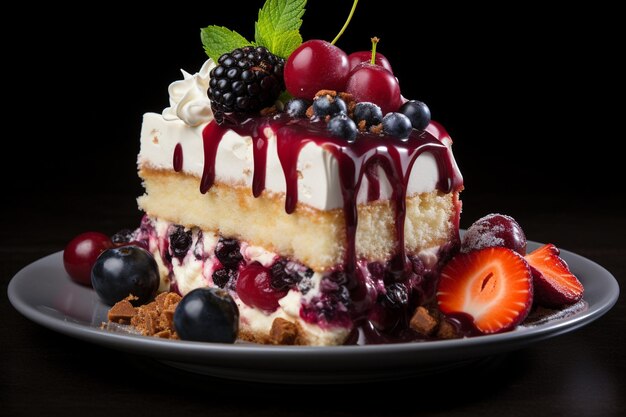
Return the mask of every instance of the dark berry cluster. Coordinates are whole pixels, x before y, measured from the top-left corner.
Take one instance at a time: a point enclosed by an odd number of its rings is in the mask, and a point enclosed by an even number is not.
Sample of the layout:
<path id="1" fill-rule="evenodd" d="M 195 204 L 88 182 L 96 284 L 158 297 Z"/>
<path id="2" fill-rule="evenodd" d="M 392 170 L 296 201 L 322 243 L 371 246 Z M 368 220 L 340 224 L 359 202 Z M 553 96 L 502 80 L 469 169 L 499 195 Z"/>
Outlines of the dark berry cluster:
<path id="1" fill-rule="evenodd" d="M 214 282 L 218 287 L 223 288 L 237 277 L 239 265 L 244 260 L 240 250 L 239 242 L 235 239 L 227 239 L 220 237 L 214 252 L 218 260 L 220 261 L 222 268 L 217 269 L 213 272 L 212 277 Z"/>
<path id="2" fill-rule="evenodd" d="M 180 225 L 174 225 L 171 229 L 169 234 L 170 250 L 172 256 L 177 258 L 181 260 L 185 257 L 192 243 L 192 234 L 191 230 L 185 230 L 184 226 Z"/>
<path id="3" fill-rule="evenodd" d="M 211 78 L 208 93 L 215 118 L 219 123 L 223 120 L 224 114 L 233 112 L 254 113 L 266 107 L 271 107 L 284 89 L 283 72 L 284 60 L 272 54 L 264 47 L 247 46 L 222 55 L 218 60 L 218 64 L 210 73 Z"/>
<path id="4" fill-rule="evenodd" d="M 408 137 L 413 129 L 423 130 L 430 122 L 430 112 L 428 108 L 423 102 L 411 100 L 406 102 L 395 112 L 390 112 L 383 116 L 383 112 L 380 106 L 371 102 L 356 102 L 353 95 L 346 93 L 339 93 L 329 90 L 320 90 L 312 102 L 301 98 L 295 98 L 288 101 L 285 105 L 284 110 L 290 117 L 299 118 L 307 117 L 326 121 L 328 131 L 334 136 L 352 141 L 356 140 L 358 133 L 369 132 L 375 134 L 384 134 L 404 139 Z"/>
<path id="5" fill-rule="evenodd" d="M 273 264 L 270 269 L 271 273 L 271 287 L 277 290 L 288 290 L 292 287 L 301 283 L 303 279 L 310 279 L 314 272 L 309 268 L 306 267 L 301 264 L 291 261 L 285 258 L 281 258 Z"/>

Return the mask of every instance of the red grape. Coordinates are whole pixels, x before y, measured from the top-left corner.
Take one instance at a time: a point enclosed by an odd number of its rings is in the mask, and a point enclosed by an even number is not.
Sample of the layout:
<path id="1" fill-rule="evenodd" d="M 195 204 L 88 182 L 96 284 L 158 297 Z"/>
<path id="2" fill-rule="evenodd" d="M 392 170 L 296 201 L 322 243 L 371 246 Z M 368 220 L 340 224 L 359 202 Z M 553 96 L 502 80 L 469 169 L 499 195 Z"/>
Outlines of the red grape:
<path id="1" fill-rule="evenodd" d="M 64 266 L 67 272 L 74 281 L 83 285 L 91 286 L 91 270 L 99 255 L 105 250 L 114 247 L 110 237 L 102 233 L 96 232 L 86 232 L 77 236 L 69 242 L 65 248 L 63 255 Z"/>
<path id="2" fill-rule="evenodd" d="M 350 70 L 346 53 L 339 48 L 323 40 L 309 40 L 296 49 L 289 57 L 284 68 L 284 79 L 287 90 L 292 96 L 311 100 L 319 90 L 325 89 L 339 91 L 344 91 L 347 78 Z"/>

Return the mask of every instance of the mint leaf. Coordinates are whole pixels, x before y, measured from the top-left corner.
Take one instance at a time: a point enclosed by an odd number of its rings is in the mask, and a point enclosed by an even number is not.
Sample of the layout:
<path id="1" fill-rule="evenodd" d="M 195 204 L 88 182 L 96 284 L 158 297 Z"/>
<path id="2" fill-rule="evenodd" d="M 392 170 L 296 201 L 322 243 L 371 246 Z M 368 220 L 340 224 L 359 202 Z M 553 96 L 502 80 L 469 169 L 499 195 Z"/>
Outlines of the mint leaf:
<path id="1" fill-rule="evenodd" d="M 275 44 L 274 49 L 270 49 L 271 52 L 278 56 L 282 58 L 287 58 L 296 48 L 302 44 L 303 39 L 298 30 L 293 30 L 291 31 L 283 32 L 281 35 L 280 41 Z"/>
<path id="2" fill-rule="evenodd" d="M 265 47 L 279 57 L 286 58 L 302 43 L 302 38 L 299 33 L 299 29 L 302 23 L 302 17 L 305 11 L 306 0 L 267 0 L 262 9 L 259 10 L 258 19 L 255 25 L 255 39 L 257 44 Z"/>
<path id="3" fill-rule="evenodd" d="M 206 54 L 217 63 L 218 58 L 223 54 L 232 51 L 232 50 L 254 44 L 247 40 L 241 35 L 224 27 L 216 26 L 208 26 L 208 27 L 201 29 L 201 38 Z"/>

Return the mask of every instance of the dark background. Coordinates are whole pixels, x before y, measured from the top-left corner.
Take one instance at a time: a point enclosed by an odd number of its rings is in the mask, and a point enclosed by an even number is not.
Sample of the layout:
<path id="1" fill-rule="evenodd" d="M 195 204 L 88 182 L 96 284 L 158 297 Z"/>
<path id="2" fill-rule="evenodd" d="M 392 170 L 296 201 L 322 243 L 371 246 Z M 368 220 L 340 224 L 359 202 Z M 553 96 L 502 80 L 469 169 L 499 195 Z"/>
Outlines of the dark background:
<path id="1" fill-rule="evenodd" d="M 531 3 L 501 7 L 420 2 L 409 11 L 400 0 L 380 2 L 362 0 L 349 28 L 337 45 L 347 52 L 370 49 L 370 36 L 380 36 L 379 50 L 390 60 L 406 97 L 423 100 L 430 106 L 434 119 L 444 123 L 455 141 L 455 152 L 465 178 L 468 192 L 518 193 L 522 192 L 563 193 L 583 200 L 594 189 L 612 190 L 623 181 L 616 153 L 609 146 L 624 139 L 613 117 L 623 110 L 617 82 L 619 49 L 610 10 L 565 8 L 548 10 Z M 59 186 L 77 193 L 94 189 L 135 194 L 141 190 L 134 171 L 142 113 L 161 110 L 168 105 L 167 85 L 181 77 L 179 68 L 195 73 L 206 59 L 199 37 L 199 28 L 215 23 L 234 29 L 252 40 L 257 11 L 263 1 L 224 2 L 213 1 L 194 5 L 190 14 L 181 3 L 166 8 L 146 7 L 140 15 L 123 7 L 102 7 L 65 14 L 60 6 L 28 16 L 21 27 L 33 40 L 20 43 L 6 42 L 20 57 L 9 66 L 8 103 L 17 128 L 24 128 L 24 133 L 4 140 L 21 151 L 28 151 L 29 171 L 34 167 L 33 178 L 18 176 L 4 185 L 16 193 L 33 184 L 38 190 L 57 190 Z M 332 39 L 341 27 L 350 8 L 349 1 L 314 0 L 309 2 L 301 30 L 304 38 Z M 11 169 L 22 166 L 23 158 L 4 156 Z"/>
<path id="2" fill-rule="evenodd" d="M 456 158 L 465 178 L 463 227 L 490 211 L 514 215 L 532 240 L 549 241 L 599 262 L 615 275 L 623 289 L 626 284 L 626 259 L 622 156 L 615 148 L 623 142 L 623 83 L 620 78 L 617 12 L 596 3 L 578 9 L 573 6 L 549 10 L 532 2 L 489 5 L 413 2 L 413 11 L 405 8 L 406 0 L 362 1 L 349 28 L 337 45 L 349 52 L 369 49 L 369 37 L 380 36 L 379 49 L 391 62 L 406 97 L 424 100 L 453 137 Z M 73 236 L 89 229 L 112 233 L 123 227 L 134 227 L 140 218 L 134 199 L 142 192 L 135 165 L 142 114 L 147 111 L 159 112 L 168 105 L 167 85 L 181 77 L 180 68 L 195 73 L 205 60 L 198 29 L 213 23 L 235 29 L 251 40 L 257 12 L 263 1 L 173 3 L 164 8 L 151 4 L 135 6 L 94 3 L 68 9 L 56 3 L 5 14 L 14 27 L 3 27 L 4 47 L 4 134 L 3 141 L 0 267 L 3 289 L 17 270 L 43 256 L 62 249 Z M 58 415 L 81 411 L 96 416 L 149 414 L 264 415 L 412 415 L 427 412 L 439 415 L 623 415 L 626 367 L 623 296 L 611 312 L 588 327 L 492 361 L 490 366 L 409 382 L 351 387 L 307 388 L 306 402 L 333 397 L 346 402 L 330 410 L 324 403 L 303 407 L 300 389 L 191 378 L 156 367 L 151 363 L 61 336 L 25 320 L 0 296 L 1 315 L 0 400 L 8 415 Z M 349 10 L 349 1 L 310 0 L 301 31 L 305 39 L 333 39 Z M 365 402 L 363 392 L 380 394 L 373 403 Z"/>

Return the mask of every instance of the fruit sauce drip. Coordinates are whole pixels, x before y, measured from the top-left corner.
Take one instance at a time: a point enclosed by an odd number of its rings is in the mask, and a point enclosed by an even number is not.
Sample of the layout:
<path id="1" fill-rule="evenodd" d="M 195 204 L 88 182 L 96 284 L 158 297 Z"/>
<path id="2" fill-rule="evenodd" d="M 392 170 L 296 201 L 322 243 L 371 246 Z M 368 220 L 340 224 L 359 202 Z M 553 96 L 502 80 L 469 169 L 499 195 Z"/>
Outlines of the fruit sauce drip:
<path id="1" fill-rule="evenodd" d="M 204 165 L 200 191 L 205 194 L 215 182 L 215 159 L 220 142 L 228 130 L 232 130 L 242 136 L 252 137 L 254 168 L 252 190 L 255 197 L 260 196 L 265 187 L 267 148 L 268 139 L 265 134 L 266 128 L 275 132 L 279 159 L 283 168 L 286 184 L 285 212 L 294 213 L 298 200 L 298 173 L 297 164 L 300 152 L 305 145 L 312 142 L 332 153 L 338 163 L 341 189 L 343 197 L 347 247 L 344 270 L 350 277 L 354 277 L 356 266 L 357 197 L 364 175 L 368 178 L 368 201 L 378 199 L 380 195 L 380 185 L 376 170 L 377 165 L 383 169 L 393 189 L 391 199 L 395 203 L 396 252 L 397 263 L 392 267 L 399 279 L 410 266 L 405 252 L 404 231 L 406 208 L 406 192 L 412 167 L 419 156 L 425 152 L 430 152 L 436 160 L 439 172 L 438 189 L 446 194 L 462 187 L 462 179 L 452 160 L 448 149 L 441 139 L 447 136 L 442 127 L 433 122 L 425 131 L 413 130 L 409 138 L 402 140 L 395 138 L 365 133 L 360 134 L 356 141 L 351 143 L 341 138 L 330 138 L 324 123 L 278 115 L 279 116 L 238 119 L 231 116 L 222 125 L 212 122 L 203 130 Z"/>
<path id="2" fill-rule="evenodd" d="M 179 142 L 174 149 L 173 162 L 173 168 L 176 172 L 180 172 L 182 170 L 183 166 L 183 153 L 182 146 Z"/>

